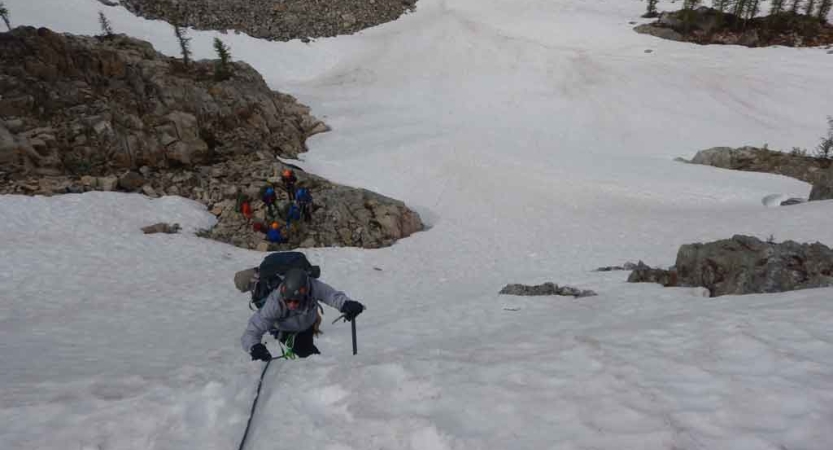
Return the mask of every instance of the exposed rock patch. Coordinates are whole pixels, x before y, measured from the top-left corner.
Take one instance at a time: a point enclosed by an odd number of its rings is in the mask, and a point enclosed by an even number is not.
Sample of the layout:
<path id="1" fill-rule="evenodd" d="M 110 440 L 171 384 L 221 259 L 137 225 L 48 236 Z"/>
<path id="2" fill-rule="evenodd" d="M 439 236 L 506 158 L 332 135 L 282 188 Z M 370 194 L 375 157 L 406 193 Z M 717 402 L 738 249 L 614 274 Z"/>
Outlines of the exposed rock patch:
<path id="1" fill-rule="evenodd" d="M 176 22 L 199 29 L 212 30 L 236 30 L 257 38 L 276 40 L 306 39 L 356 33 L 360 30 L 395 20 L 405 13 L 415 8 L 416 0 L 336 0 L 320 1 L 298 0 L 190 0 L 186 2 L 150 0 L 122 0 L 122 4 L 137 15 L 150 19 L 160 19 L 172 23 Z"/>
<path id="2" fill-rule="evenodd" d="M 812 184 L 813 188 L 810 195 L 810 200 L 820 200 L 833 198 L 833 161 L 813 157 L 800 154 L 792 154 L 747 146 L 739 148 L 719 147 L 698 151 L 690 163 L 699 164 L 734 170 L 769 173 L 787 176 Z M 792 199 L 791 205 L 797 203 L 797 199 Z"/>
<path id="3" fill-rule="evenodd" d="M 602 272 L 613 271 L 632 270 L 636 269 L 639 264 L 631 262 L 627 262 L 622 266 L 611 266 L 599 267 L 594 271 Z"/>
<path id="4" fill-rule="evenodd" d="M 678 285 L 678 280 L 676 272 L 672 269 L 668 270 L 650 267 L 641 261 L 640 260 L 628 278 L 627 282 L 645 282 L 658 283 L 666 287 Z"/>
<path id="5" fill-rule="evenodd" d="M 818 287 L 833 286 L 833 250 L 821 243 L 803 244 L 787 241 L 781 243 L 765 242 L 751 236 L 735 235 L 731 239 L 683 245 L 678 252 L 675 266 L 669 270 L 641 267 L 634 271 L 628 281 L 648 281 L 659 282 L 666 286 L 704 287 L 709 290 L 710 296 L 735 295 L 754 293 L 771 293 Z"/>
<path id="6" fill-rule="evenodd" d="M 0 37 L 0 120 L 0 194 L 51 195 L 98 190 L 136 192 L 149 196 L 177 195 L 200 201 L 219 218 L 217 226 L 202 235 L 247 248 L 273 249 L 290 247 L 339 246 L 382 247 L 424 228 L 418 215 L 401 202 L 367 191 L 343 187 L 295 168 L 298 178 L 314 193 L 312 220 L 294 224 L 287 243 L 279 244 L 264 241 L 264 235 L 254 230 L 252 223 L 267 216 L 259 194 L 264 185 L 278 185 L 278 173 L 288 167 L 275 157 L 295 157 L 306 150 L 305 139 L 311 135 L 329 129 L 291 96 L 271 91 L 257 72 L 243 62 L 234 62 L 231 76 L 221 80 L 214 77 L 215 62 L 203 61 L 184 67 L 181 61 L 155 52 L 150 44 L 124 36 L 97 38 L 58 34 L 43 28 L 20 27 Z M 251 202 L 251 214 L 245 217 L 239 207 L 244 200 Z M 287 202 L 285 193 L 278 201 Z M 277 217 L 285 225 L 286 217 Z"/>
<path id="7" fill-rule="evenodd" d="M 732 14 L 720 12 L 712 8 L 701 7 L 696 9 L 660 13 L 657 21 L 633 28 L 637 33 L 648 34 L 665 39 L 703 44 L 740 45 L 750 47 L 760 47 L 776 45 L 794 47 L 810 47 L 827 45 L 833 43 L 833 26 L 821 22 L 815 17 L 786 12 L 768 16 L 755 18 L 745 21 Z"/>
<path id="8" fill-rule="evenodd" d="M 499 294 L 507 295 L 530 296 L 545 296 L 556 295 L 560 296 L 585 297 L 597 295 L 593 290 L 583 290 L 568 286 L 559 286 L 551 282 L 547 282 L 540 285 L 533 286 L 520 284 L 509 284 L 502 289 Z"/>
<path id="9" fill-rule="evenodd" d="M 174 234 L 178 233 L 181 229 L 180 225 L 176 223 L 172 224 L 164 223 L 159 223 L 141 228 L 144 234 L 154 234 L 159 233 L 170 234 Z"/>

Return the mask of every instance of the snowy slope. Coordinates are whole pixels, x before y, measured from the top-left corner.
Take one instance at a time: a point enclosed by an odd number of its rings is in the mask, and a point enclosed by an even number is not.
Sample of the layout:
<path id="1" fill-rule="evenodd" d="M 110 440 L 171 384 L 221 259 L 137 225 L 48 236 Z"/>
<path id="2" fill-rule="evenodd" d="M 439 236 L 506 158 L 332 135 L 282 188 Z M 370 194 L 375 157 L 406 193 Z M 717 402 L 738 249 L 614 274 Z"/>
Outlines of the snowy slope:
<path id="1" fill-rule="evenodd" d="M 306 43 L 256 41 L 244 35 L 192 32 L 195 55 L 211 58 L 211 38 L 220 34 L 235 56 L 258 68 L 272 87 L 295 95 L 335 129 L 312 139 L 300 165 L 328 178 L 400 198 L 419 211 L 432 228 L 382 250 L 318 249 L 307 253 L 324 268 L 324 279 L 369 306 L 359 320 L 359 356 L 350 356 L 349 326 L 328 324 L 337 314 L 328 309 L 320 357 L 270 367 L 248 449 L 377 449 L 830 449 L 833 415 L 833 289 L 707 299 L 696 290 L 625 284 L 626 273 L 595 273 L 594 268 L 640 258 L 653 265 L 672 265 L 679 244 L 744 234 L 833 244 L 830 201 L 771 209 L 761 203 L 767 195 L 807 196 L 809 185 L 783 177 L 721 170 L 672 161 L 715 145 L 815 146 L 831 110 L 828 88 L 833 58 L 820 49 L 700 47 L 635 34 L 630 28 L 645 6 L 637 1 L 421 0 L 416 13 L 358 34 Z M 234 271 L 258 263 L 260 254 L 197 238 L 190 232 L 211 225 L 213 217 L 196 203 L 175 197 L 152 200 L 133 195 L 93 193 L 49 198 L 0 196 L 0 443 L 12 449 L 228 449 L 239 443 L 261 367 L 239 349 L 238 340 L 250 312 L 231 282 Z M 86 34 L 98 33 L 97 11 L 104 10 L 115 30 L 148 40 L 166 54 L 178 52 L 169 25 L 135 18 L 122 8 L 106 8 L 94 0 L 5 0 L 15 22 Z M 547 281 L 596 290 L 601 295 L 586 299 L 504 297 L 496 294 L 505 283 Z M 186 234 L 144 236 L 138 228 L 159 221 L 182 223 Z"/>

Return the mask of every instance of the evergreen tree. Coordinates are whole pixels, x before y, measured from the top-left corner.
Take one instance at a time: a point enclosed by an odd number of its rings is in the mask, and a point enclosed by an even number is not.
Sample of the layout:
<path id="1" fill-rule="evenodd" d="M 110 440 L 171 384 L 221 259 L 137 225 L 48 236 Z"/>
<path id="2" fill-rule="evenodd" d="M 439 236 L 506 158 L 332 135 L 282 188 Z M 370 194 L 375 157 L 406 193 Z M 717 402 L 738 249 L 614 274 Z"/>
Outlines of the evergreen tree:
<path id="1" fill-rule="evenodd" d="M 799 9 L 801 5 L 801 0 L 790 0 L 792 1 L 790 9 L 790 13 L 791 12 L 795 14 L 798 14 Z"/>
<path id="2" fill-rule="evenodd" d="M 11 28 L 8 9 L 5 6 L 1 0 L 0 3 L 0 19 L 1 17 L 10 32 Z"/>
<path id="3" fill-rule="evenodd" d="M 714 9 L 715 9 L 723 13 L 725 13 L 730 5 L 730 0 L 713 0 L 712 4 Z"/>
<path id="4" fill-rule="evenodd" d="M 684 0 L 684 4 L 683 5 L 684 9 L 688 10 L 692 10 L 698 6 L 700 4 L 701 0 Z"/>
<path id="5" fill-rule="evenodd" d="M 181 48 L 182 58 L 183 56 L 183 62 L 186 67 L 190 64 L 191 55 L 190 42 L 191 38 L 186 36 L 186 30 L 184 29 L 178 24 L 174 24 L 174 32 L 177 39 Z"/>
<path id="6" fill-rule="evenodd" d="M 833 155 L 833 116 L 827 116 L 828 126 L 828 131 L 826 137 L 822 137 L 820 143 L 816 149 L 816 158 L 821 159 L 830 159 Z"/>
<path id="7" fill-rule="evenodd" d="M 742 18 L 747 7 L 748 0 L 735 0 L 732 10 L 732 14 L 740 18 Z"/>
<path id="8" fill-rule="evenodd" d="M 99 11 L 99 21 L 102 31 L 104 37 L 111 38 L 114 36 L 114 33 L 108 19 L 106 17 L 103 12 Z"/>
<path id="9" fill-rule="evenodd" d="M 807 2 L 805 5 L 805 14 L 809 16 L 812 16 L 815 9 L 816 0 L 807 0 Z"/>
<path id="10" fill-rule="evenodd" d="M 830 12 L 833 5 L 833 0 L 821 0 L 818 11 L 818 16 L 819 20 L 826 23 L 827 22 L 827 18 Z"/>
<path id="11" fill-rule="evenodd" d="M 647 4 L 646 13 L 641 17 L 648 18 L 656 17 L 658 16 L 658 12 L 656 6 L 658 2 L 658 0 L 647 0 Z"/>
<path id="12" fill-rule="evenodd" d="M 754 19 L 758 15 L 760 11 L 760 0 L 749 0 L 746 7 L 745 14 L 745 18 L 748 20 Z"/>
<path id="13" fill-rule="evenodd" d="M 772 0 L 771 5 L 770 11 L 769 15 L 774 15 L 782 12 L 784 8 L 784 0 Z"/>
<path id="14" fill-rule="evenodd" d="M 218 56 L 219 60 L 215 68 L 215 77 L 219 80 L 227 79 L 231 74 L 231 64 L 230 66 L 231 57 L 229 49 L 219 38 L 215 37 L 213 45 Z"/>

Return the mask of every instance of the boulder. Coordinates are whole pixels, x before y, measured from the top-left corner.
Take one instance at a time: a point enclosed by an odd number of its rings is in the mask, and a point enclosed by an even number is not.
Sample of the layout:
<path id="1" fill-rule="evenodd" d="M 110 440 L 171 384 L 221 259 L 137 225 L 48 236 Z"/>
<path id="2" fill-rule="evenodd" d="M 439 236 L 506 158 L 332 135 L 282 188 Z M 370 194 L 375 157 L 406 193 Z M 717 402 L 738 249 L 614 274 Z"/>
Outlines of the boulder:
<path id="1" fill-rule="evenodd" d="M 673 269 L 665 270 L 666 269 L 653 268 L 640 261 L 638 263 L 629 276 L 627 282 L 637 283 L 638 282 L 645 282 L 658 283 L 666 287 L 677 286 L 678 282 L 677 274 Z"/>
<path id="2" fill-rule="evenodd" d="M 172 224 L 164 223 L 156 223 L 156 224 L 148 226 L 142 228 L 143 234 L 153 234 L 157 233 L 174 234 L 178 233 L 181 229 L 180 225 L 176 223 Z"/>
<path id="3" fill-rule="evenodd" d="M 214 78 L 214 61 L 198 61 L 185 68 L 175 59 L 159 54 L 146 42 L 120 35 L 105 39 L 54 33 L 45 28 L 17 27 L 0 40 L 0 74 L 4 91 L 0 103 L 0 116 L 16 118 L 3 121 L 0 131 L 0 170 L 13 173 L 35 169 L 69 171 L 83 175 L 102 176 L 126 169 L 191 167 L 242 153 L 259 152 L 293 158 L 306 150 L 304 143 L 306 136 L 329 129 L 291 96 L 270 90 L 260 75 L 244 62 L 234 62 L 234 75 L 221 83 Z"/>
<path id="4" fill-rule="evenodd" d="M 738 148 L 716 147 L 698 151 L 690 162 L 694 164 L 708 165 L 726 169 L 770 173 L 792 177 L 808 183 L 813 184 L 823 178 L 825 171 L 824 162 L 806 155 L 782 152 L 748 146 Z"/>
<path id="5" fill-rule="evenodd" d="M 560 286 L 551 282 L 547 282 L 542 284 L 533 286 L 520 284 L 509 284 L 502 288 L 499 294 L 506 295 L 531 296 L 548 296 L 552 295 L 565 296 L 571 296 L 577 298 L 597 295 L 593 290 L 582 290 L 577 288 L 566 286 Z"/>
<path id="6" fill-rule="evenodd" d="M 765 242 L 750 236 L 736 235 L 731 238 L 714 242 L 690 244 L 681 246 L 678 252 L 675 266 L 680 286 L 702 286 L 708 289 L 711 296 L 777 292 L 816 287 L 833 286 L 833 250 L 820 243 L 808 244 L 801 244 L 791 241 L 781 243 Z"/>
<path id="7" fill-rule="evenodd" d="M 816 182 L 814 182 L 809 196 L 809 201 L 828 200 L 833 199 L 833 166 L 828 171 L 818 178 Z"/>

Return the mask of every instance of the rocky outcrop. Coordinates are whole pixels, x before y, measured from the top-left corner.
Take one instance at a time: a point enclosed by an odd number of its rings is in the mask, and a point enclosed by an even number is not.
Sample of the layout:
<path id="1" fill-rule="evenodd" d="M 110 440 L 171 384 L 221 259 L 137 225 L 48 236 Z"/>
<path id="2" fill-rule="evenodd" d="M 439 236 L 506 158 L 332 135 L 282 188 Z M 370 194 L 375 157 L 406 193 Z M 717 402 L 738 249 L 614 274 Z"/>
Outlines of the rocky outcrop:
<path id="1" fill-rule="evenodd" d="M 828 200 L 833 199 L 833 167 L 823 173 L 813 184 L 809 198 L 810 201 L 821 200 Z"/>
<path id="2" fill-rule="evenodd" d="M 678 280 L 676 272 L 673 268 L 668 270 L 650 267 L 641 261 L 640 260 L 626 281 L 635 283 L 640 282 L 645 282 L 658 283 L 666 287 L 678 285 Z"/>
<path id="3" fill-rule="evenodd" d="M 710 7 L 701 7 L 693 10 L 682 10 L 660 13 L 657 21 L 635 27 L 634 31 L 644 34 L 648 34 L 665 39 L 703 44 L 740 45 L 750 47 L 772 46 L 807 47 L 820 46 L 833 43 L 833 26 L 819 21 L 816 17 L 786 12 L 774 15 L 744 20 L 730 13 L 722 13 Z"/>
<path id="4" fill-rule="evenodd" d="M 817 287 L 833 286 L 833 250 L 821 243 L 803 244 L 787 241 L 781 243 L 765 242 L 750 236 L 736 235 L 731 238 L 714 242 L 682 245 L 678 252 L 675 266 L 670 270 L 643 268 L 633 272 L 629 281 L 654 281 L 637 275 L 637 271 L 654 274 L 656 280 L 667 286 L 705 287 L 711 296 L 780 292 Z"/>
<path id="5" fill-rule="evenodd" d="M 213 62 L 197 62 L 185 68 L 178 60 L 158 54 L 149 43 L 123 36 L 105 39 L 58 34 L 44 28 L 21 27 L 0 36 L 0 93 L 0 116 L 5 120 L 0 135 L 0 169 L 9 172 L 33 171 L 49 175 L 68 172 L 78 175 L 100 175 L 115 169 L 173 168 L 211 163 L 238 154 L 260 151 L 291 157 L 306 150 L 304 142 L 309 135 L 324 129 L 322 124 L 309 114 L 309 110 L 289 96 L 271 91 L 258 73 L 245 63 L 233 62 L 233 76 L 223 82 L 215 79 Z"/>
<path id="6" fill-rule="evenodd" d="M 264 235 L 253 230 L 253 222 L 265 216 L 265 207 L 259 200 L 262 187 L 278 184 L 278 173 L 287 167 L 276 156 L 293 157 L 306 150 L 305 138 L 328 128 L 309 114 L 309 109 L 290 96 L 271 91 L 258 73 L 245 63 L 234 62 L 231 77 L 214 78 L 214 62 L 201 61 L 185 67 L 180 60 L 161 56 L 148 43 L 123 36 L 96 38 L 58 34 L 42 28 L 18 28 L 0 37 L 0 118 L 0 194 L 50 195 L 98 190 L 138 192 L 148 196 L 177 195 L 200 201 L 219 218 L 218 225 L 202 235 L 247 248 L 269 249 L 320 246 L 358 246 L 370 248 L 385 246 L 424 228 L 417 214 L 400 202 L 371 192 L 336 185 L 294 167 L 300 182 L 313 190 L 314 210 L 311 221 L 293 227 L 287 244 L 266 243 Z M 243 200 L 251 200 L 252 214 L 244 217 L 238 209 Z"/>
<path id="7" fill-rule="evenodd" d="M 262 233 L 254 230 L 253 224 L 267 220 L 267 207 L 259 198 L 260 188 L 266 183 L 278 185 L 276 177 L 265 176 L 260 172 L 261 177 L 240 175 L 245 188 L 237 192 L 237 196 L 215 203 L 212 211 L 222 219 L 218 225 L 207 233 L 209 237 L 242 247 L 269 250 L 300 247 L 353 246 L 367 248 L 385 247 L 424 228 L 418 215 L 401 202 L 363 189 L 355 189 L 330 183 L 323 179 L 295 168 L 300 185 L 308 188 L 314 193 L 311 222 L 297 221 L 290 226 L 287 243 L 280 244 L 264 242 Z M 239 198 L 250 198 L 253 209 L 252 215 L 249 219 L 239 212 Z M 288 198 L 284 195 L 278 201 L 277 208 L 282 214 L 278 220 L 281 225 L 286 224 L 286 211 L 289 205 Z M 224 169 L 225 173 L 235 173 L 235 169 Z M 258 166 L 250 163 L 249 168 Z"/>
<path id="8" fill-rule="evenodd" d="M 779 243 L 765 242 L 750 236 L 735 235 L 731 238 L 706 244 L 691 244 L 682 246 L 678 252 L 676 266 L 681 285 L 706 287 L 712 296 L 735 294 L 780 292 L 807 288 L 829 286 L 833 285 L 833 250 L 820 243 L 808 244 L 801 244 L 791 241 Z"/>
<path id="9" fill-rule="evenodd" d="M 662 27 L 651 24 L 642 24 L 633 28 L 637 33 L 650 35 L 668 40 L 677 41 L 685 41 L 684 36 L 680 33 L 670 28 Z"/>
<path id="10" fill-rule="evenodd" d="M 597 295 L 593 290 L 581 290 L 577 288 L 566 286 L 559 286 L 551 282 L 547 282 L 540 285 L 533 286 L 520 284 L 508 284 L 498 293 L 504 295 L 533 296 L 548 296 L 552 295 L 565 296 L 571 296 L 577 298 Z"/>
<path id="11" fill-rule="evenodd" d="M 395 20 L 404 13 L 415 8 L 416 0 L 336 0 L 320 1 L 298 0 L 191 0 L 187 2 L 148 0 L 122 0 L 122 4 L 137 15 L 151 19 L 158 19 L 179 23 L 199 29 L 220 30 L 236 30 L 254 37 L 275 40 L 306 39 L 356 33 L 360 30 Z"/>
<path id="12" fill-rule="evenodd" d="M 833 161 L 813 157 L 798 153 L 786 153 L 747 146 L 738 148 L 717 147 L 699 151 L 690 162 L 696 164 L 700 164 L 735 170 L 769 173 L 787 176 L 812 184 L 814 187 L 809 200 L 818 200 L 832 198 L 830 193 L 833 167 L 830 166 Z"/>

